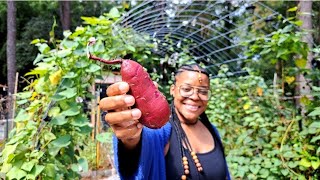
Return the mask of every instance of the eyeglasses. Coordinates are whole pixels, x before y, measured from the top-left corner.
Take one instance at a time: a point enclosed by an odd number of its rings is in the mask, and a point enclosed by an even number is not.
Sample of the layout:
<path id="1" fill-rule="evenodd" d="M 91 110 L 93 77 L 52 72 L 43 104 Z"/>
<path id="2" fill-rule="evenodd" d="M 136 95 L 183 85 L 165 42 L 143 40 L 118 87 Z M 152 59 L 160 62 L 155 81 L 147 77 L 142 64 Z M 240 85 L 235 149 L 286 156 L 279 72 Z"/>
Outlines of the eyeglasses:
<path id="1" fill-rule="evenodd" d="M 194 94 L 195 90 L 196 88 L 197 90 L 197 94 L 201 100 L 206 101 L 208 101 L 210 99 L 211 95 L 211 91 L 209 89 L 205 88 L 201 88 L 188 85 L 182 85 L 178 87 L 179 91 L 179 92 L 181 96 L 186 98 L 192 96 Z"/>

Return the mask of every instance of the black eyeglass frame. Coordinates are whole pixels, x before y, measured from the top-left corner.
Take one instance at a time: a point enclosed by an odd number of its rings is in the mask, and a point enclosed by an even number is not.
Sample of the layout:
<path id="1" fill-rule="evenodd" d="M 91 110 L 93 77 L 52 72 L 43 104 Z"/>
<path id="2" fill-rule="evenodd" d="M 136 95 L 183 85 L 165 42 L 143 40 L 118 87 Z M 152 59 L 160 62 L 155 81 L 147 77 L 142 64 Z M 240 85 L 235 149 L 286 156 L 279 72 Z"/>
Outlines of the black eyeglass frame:
<path id="1" fill-rule="evenodd" d="M 183 85 L 178 86 L 178 88 L 180 96 L 185 97 L 183 98 L 187 98 L 191 96 L 195 93 L 195 89 L 197 89 L 197 94 L 199 98 L 203 101 L 209 101 L 211 97 L 212 93 L 210 89 L 211 88 L 205 88 L 194 86 L 189 85 L 185 84 L 181 84 Z M 191 88 L 192 89 L 192 93 L 189 95 L 188 95 L 183 94 L 187 92 L 185 92 L 181 93 L 182 90 L 183 92 L 182 88 L 183 90 L 182 86 L 183 87 Z M 199 95 L 199 90 L 207 90 L 208 93 L 207 97 L 208 95 L 208 97 L 204 99 L 202 95 L 200 93 Z"/>

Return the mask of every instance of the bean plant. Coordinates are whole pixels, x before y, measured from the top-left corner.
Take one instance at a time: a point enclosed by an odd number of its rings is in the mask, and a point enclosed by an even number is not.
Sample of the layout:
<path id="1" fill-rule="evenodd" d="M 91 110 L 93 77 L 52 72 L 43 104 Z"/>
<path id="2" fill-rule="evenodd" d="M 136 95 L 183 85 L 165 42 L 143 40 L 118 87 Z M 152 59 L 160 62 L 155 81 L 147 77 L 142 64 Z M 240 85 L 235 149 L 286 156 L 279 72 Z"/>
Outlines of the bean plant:
<path id="1" fill-rule="evenodd" d="M 251 74 L 235 78 L 230 78 L 225 75 L 228 70 L 224 65 L 218 78 L 212 80 L 211 84 L 213 93 L 207 112 L 213 123 L 217 125 L 220 130 L 224 142 L 227 159 L 232 176 L 237 179 L 318 179 L 320 167 L 320 110 L 318 106 L 309 109 L 307 118 L 302 118 L 294 107 L 292 103 L 281 99 L 281 89 L 275 88 L 266 84 L 262 77 Z M 315 101 L 319 102 L 319 88 L 314 87 Z"/>
<path id="2" fill-rule="evenodd" d="M 39 52 L 34 61 L 35 68 L 23 77 L 29 83 L 22 92 L 17 93 L 17 111 L 15 119 L 15 127 L 12 131 L 0 155 L 0 172 L 8 179 L 80 179 L 80 173 L 89 170 L 87 156 L 80 152 L 88 146 L 92 129 L 90 122 L 90 108 L 97 106 L 89 102 L 94 98 L 91 88 L 96 79 L 111 72 L 114 68 L 108 67 L 106 68 L 88 59 L 87 54 L 89 50 L 102 58 L 109 59 L 126 56 L 127 54 L 143 56 L 151 45 L 145 42 L 143 37 L 137 35 L 130 29 L 121 29 L 126 33 L 120 37 L 114 33 L 113 24 L 122 14 L 115 8 L 99 17 L 82 17 L 85 26 L 78 26 L 74 32 L 65 31 L 63 40 L 56 40 L 54 34 L 55 23 L 50 34 L 50 40 L 36 39 L 30 43 L 38 47 Z M 98 41 L 94 46 L 89 48 L 87 44 L 92 36 Z M 128 43 L 123 42 L 124 37 Z"/>

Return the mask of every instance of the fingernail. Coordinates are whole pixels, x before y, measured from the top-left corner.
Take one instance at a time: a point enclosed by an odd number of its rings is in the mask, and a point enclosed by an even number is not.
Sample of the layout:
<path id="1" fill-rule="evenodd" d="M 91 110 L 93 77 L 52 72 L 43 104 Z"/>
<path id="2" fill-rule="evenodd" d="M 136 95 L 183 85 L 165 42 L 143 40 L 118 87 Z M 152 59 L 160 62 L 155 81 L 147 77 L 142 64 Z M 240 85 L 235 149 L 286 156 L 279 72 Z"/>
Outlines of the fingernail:
<path id="1" fill-rule="evenodd" d="M 140 123 L 137 123 L 136 127 L 137 125 L 137 129 L 138 127 L 139 129 L 143 127 L 144 126 Z"/>
<path id="2" fill-rule="evenodd" d="M 119 89 L 121 92 L 125 92 L 126 88 L 127 88 L 126 84 L 121 84 L 119 85 Z"/>
<path id="3" fill-rule="evenodd" d="M 132 96 L 126 96 L 124 99 L 125 103 L 130 106 L 131 105 L 133 105 L 134 100 Z"/>
<path id="4" fill-rule="evenodd" d="M 140 118 L 141 114 L 140 110 L 136 109 L 132 109 L 132 116 L 135 120 L 136 119 Z"/>

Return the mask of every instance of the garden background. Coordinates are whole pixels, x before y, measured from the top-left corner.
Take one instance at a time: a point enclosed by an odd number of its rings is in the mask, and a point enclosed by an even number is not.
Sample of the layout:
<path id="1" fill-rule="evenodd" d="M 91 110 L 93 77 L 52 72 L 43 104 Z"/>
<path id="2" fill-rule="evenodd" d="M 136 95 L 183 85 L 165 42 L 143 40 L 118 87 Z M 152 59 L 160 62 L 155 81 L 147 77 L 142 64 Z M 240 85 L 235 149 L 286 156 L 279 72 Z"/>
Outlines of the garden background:
<path id="1" fill-rule="evenodd" d="M 209 118 L 218 128 L 223 138 L 228 163 L 233 179 L 320 179 L 320 87 L 319 58 L 320 30 L 319 2 L 315 1 L 214 1 L 135 1 L 115 0 L 111 1 L 0 1 L 0 41 L 1 133 L 0 176 L 9 179 L 91 179 L 115 178 L 112 156 L 111 133 L 103 119 L 104 113 L 100 111 L 97 104 L 105 94 L 105 89 L 109 84 L 120 80 L 119 66 L 108 66 L 89 60 L 87 56 L 88 51 L 106 59 L 125 58 L 136 60 L 145 67 L 154 81 L 158 82 L 160 90 L 171 100 L 167 90 L 172 83 L 172 73 L 179 64 L 197 62 L 211 72 L 211 90 L 213 94 L 207 112 Z M 97 41 L 93 46 L 88 46 L 89 40 L 93 38 Z"/>

